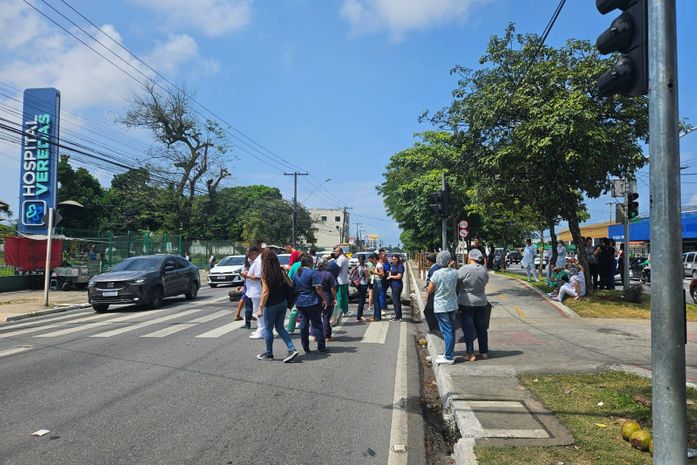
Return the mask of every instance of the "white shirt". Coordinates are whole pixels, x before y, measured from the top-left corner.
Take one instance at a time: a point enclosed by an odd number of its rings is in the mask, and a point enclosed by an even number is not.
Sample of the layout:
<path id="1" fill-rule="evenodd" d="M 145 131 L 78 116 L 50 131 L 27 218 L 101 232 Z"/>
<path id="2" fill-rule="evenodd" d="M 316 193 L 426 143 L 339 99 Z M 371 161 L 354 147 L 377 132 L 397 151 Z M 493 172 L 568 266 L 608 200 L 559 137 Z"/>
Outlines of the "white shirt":
<path id="1" fill-rule="evenodd" d="M 345 255 L 346 254 L 341 254 L 336 260 L 336 264 L 340 267 L 340 271 L 337 278 L 338 285 L 344 285 L 349 284 L 348 277 L 348 260 Z"/>
<path id="2" fill-rule="evenodd" d="M 524 249 L 523 256 L 521 263 L 523 267 L 530 266 L 534 266 L 534 258 L 537 254 L 537 248 L 533 245 L 526 245 Z"/>
<path id="3" fill-rule="evenodd" d="M 259 255 L 252 264 L 249 269 L 248 274 L 260 279 L 246 279 L 246 296 L 252 298 L 260 298 L 262 293 L 261 276 L 262 272 L 261 255 Z"/>
<path id="4" fill-rule="evenodd" d="M 563 245 L 559 245 L 557 248 L 557 255 L 558 253 L 556 264 L 557 267 L 560 267 L 564 266 L 567 253 L 566 247 Z"/>

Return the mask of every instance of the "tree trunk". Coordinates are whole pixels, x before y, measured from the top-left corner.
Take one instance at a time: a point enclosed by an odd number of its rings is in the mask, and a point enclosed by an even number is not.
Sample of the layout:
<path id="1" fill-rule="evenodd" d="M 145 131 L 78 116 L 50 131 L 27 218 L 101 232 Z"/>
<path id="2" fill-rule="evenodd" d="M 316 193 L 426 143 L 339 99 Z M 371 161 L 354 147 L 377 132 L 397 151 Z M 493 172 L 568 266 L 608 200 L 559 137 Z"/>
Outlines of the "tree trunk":
<path id="1" fill-rule="evenodd" d="M 577 215 L 574 211 L 570 216 L 568 220 L 570 230 L 577 252 L 579 261 L 584 270 L 586 286 L 586 295 L 591 295 L 593 286 L 591 279 L 589 266 L 588 263 L 588 259 L 585 248 L 585 241 L 581 234 L 579 220 Z"/>
<path id="2" fill-rule="evenodd" d="M 548 226 L 550 233 L 551 254 L 550 259 L 548 265 L 548 270 L 551 276 L 551 272 L 552 272 L 558 256 L 557 249 L 557 237 L 555 229 L 555 221 L 551 218 L 548 222 Z"/>

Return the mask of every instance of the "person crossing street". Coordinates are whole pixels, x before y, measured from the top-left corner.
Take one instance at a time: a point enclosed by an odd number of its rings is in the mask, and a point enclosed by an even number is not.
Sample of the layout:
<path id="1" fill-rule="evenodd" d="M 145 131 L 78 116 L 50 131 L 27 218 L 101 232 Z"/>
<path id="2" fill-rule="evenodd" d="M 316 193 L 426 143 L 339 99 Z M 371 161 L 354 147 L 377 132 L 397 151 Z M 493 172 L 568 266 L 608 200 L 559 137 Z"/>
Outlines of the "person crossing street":
<path id="1" fill-rule="evenodd" d="M 340 316 L 346 316 L 349 310 L 348 303 L 348 289 L 349 285 L 348 268 L 348 261 L 341 247 L 337 246 L 335 249 L 336 264 L 339 268 L 339 273 L 337 279 L 338 285 L 337 302 L 340 312 Z"/>

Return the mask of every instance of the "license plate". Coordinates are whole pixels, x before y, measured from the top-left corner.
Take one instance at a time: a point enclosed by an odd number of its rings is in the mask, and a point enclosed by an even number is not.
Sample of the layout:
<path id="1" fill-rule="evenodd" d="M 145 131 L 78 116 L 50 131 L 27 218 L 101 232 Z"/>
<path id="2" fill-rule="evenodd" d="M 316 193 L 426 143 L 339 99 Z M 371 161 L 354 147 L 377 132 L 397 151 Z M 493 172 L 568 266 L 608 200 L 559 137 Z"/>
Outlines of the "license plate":
<path id="1" fill-rule="evenodd" d="M 223 281 L 227 278 L 223 277 L 215 277 L 212 279 L 220 281 Z"/>
<path id="2" fill-rule="evenodd" d="M 101 293 L 103 297 L 113 297 L 118 296 L 118 291 L 105 291 Z"/>

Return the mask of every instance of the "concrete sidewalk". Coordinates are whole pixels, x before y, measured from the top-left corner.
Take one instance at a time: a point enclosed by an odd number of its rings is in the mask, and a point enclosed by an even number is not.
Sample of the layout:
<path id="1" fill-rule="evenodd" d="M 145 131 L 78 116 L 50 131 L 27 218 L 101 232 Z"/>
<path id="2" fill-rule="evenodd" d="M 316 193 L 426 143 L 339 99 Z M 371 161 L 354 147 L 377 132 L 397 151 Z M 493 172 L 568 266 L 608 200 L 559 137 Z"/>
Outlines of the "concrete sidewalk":
<path id="1" fill-rule="evenodd" d="M 24 291 L 6 292 L 0 293 L 0 323 L 7 321 L 12 321 L 24 318 L 90 306 L 87 302 L 87 290 L 75 291 L 49 291 L 49 307 L 44 307 L 44 294 L 43 290 L 26 290 Z"/>
<path id="2" fill-rule="evenodd" d="M 464 343 L 456 344 L 455 353 L 460 356 L 455 365 L 433 366 L 445 414 L 462 437 L 456 448 L 456 463 L 461 464 L 477 463 L 471 448 L 476 444 L 533 446 L 570 444 L 573 439 L 566 429 L 519 385 L 516 375 L 522 373 L 549 373 L 595 371 L 615 369 L 633 372 L 645 376 L 650 376 L 651 353 L 649 320 L 587 319 L 578 317 L 569 309 L 554 303 L 520 281 L 491 273 L 487 293 L 493 308 L 489 333 L 490 359 L 467 362 L 461 357 L 465 352 Z M 686 359 L 694 364 L 686 366 L 688 382 L 697 383 L 697 346 L 688 344 Z M 443 339 L 429 334 L 427 338 L 432 361 L 443 350 Z M 697 323 L 688 323 L 688 342 L 697 342 Z M 458 329 L 457 338 L 463 334 Z M 415 299 L 422 306 L 422 299 Z M 420 290 L 424 282 L 418 282 Z"/>

